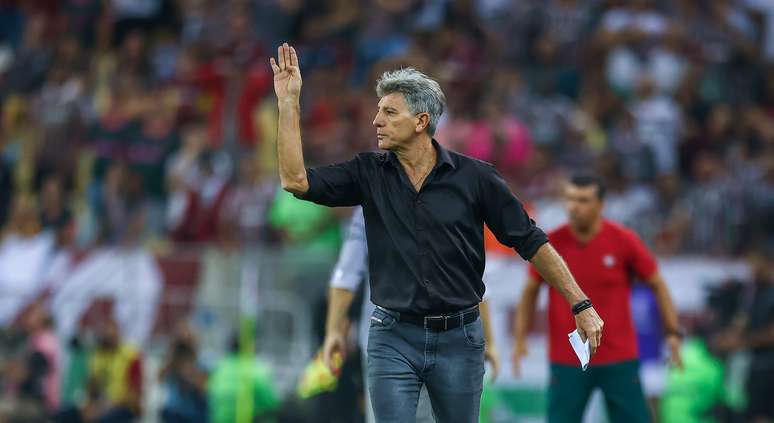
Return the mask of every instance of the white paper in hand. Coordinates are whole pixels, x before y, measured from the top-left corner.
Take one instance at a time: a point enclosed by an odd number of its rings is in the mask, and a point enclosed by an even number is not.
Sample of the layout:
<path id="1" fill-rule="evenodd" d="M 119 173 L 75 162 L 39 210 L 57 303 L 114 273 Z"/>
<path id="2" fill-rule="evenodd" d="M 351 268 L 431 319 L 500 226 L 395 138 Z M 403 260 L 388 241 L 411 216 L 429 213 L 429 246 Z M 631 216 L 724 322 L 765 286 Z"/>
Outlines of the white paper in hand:
<path id="1" fill-rule="evenodd" d="M 581 364 L 583 372 L 587 369 L 590 359 L 590 354 L 589 339 L 583 342 L 580 335 L 576 328 L 576 330 L 568 334 L 569 341 Z"/>

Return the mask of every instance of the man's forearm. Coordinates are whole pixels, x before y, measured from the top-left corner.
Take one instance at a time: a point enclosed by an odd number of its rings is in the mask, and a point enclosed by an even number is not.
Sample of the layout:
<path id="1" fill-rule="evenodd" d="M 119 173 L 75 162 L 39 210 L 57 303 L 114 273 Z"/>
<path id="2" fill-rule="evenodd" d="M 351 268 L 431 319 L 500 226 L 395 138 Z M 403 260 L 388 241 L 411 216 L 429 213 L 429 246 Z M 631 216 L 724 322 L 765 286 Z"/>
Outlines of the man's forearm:
<path id="1" fill-rule="evenodd" d="M 663 328 L 667 334 L 679 334 L 679 324 L 677 311 L 672 300 L 665 282 L 658 273 L 651 279 L 650 283 L 661 315 Z"/>
<path id="2" fill-rule="evenodd" d="M 326 324 L 326 334 L 336 332 L 346 332 L 349 322 L 347 318 L 347 313 L 356 293 L 349 290 L 340 288 L 331 288 L 329 292 L 329 297 Z"/>
<path id="3" fill-rule="evenodd" d="M 538 271 L 546 282 L 559 291 L 571 306 L 588 298 L 578 285 L 564 261 L 555 249 L 548 243 L 544 243 L 538 250 L 530 261 Z"/>
<path id="4" fill-rule="evenodd" d="M 525 340 L 530 328 L 532 324 L 532 319 L 534 315 L 536 306 L 539 287 L 535 288 L 531 280 L 529 280 L 523 291 L 520 302 L 517 307 L 514 325 L 514 339 L 518 342 L 522 342 Z"/>
<path id="5" fill-rule="evenodd" d="M 278 163 L 280 178 L 283 189 L 296 194 L 303 194 L 309 189 L 303 157 L 300 127 L 300 107 L 298 99 L 281 99 L 278 103 L 279 112 L 277 148 L 278 152 Z"/>

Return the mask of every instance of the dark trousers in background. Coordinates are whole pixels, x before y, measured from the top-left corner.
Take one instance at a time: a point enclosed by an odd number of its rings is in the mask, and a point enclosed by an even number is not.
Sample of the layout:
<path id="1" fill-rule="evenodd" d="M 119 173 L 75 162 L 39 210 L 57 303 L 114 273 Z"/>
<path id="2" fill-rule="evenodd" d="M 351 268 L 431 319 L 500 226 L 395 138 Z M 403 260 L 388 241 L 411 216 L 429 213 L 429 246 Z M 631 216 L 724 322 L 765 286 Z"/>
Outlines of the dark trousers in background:
<path id="1" fill-rule="evenodd" d="M 482 323 L 480 318 L 468 324 L 447 331 L 435 332 L 410 323 L 396 321 L 396 315 L 377 307 L 371 320 L 369 331 L 367 372 L 372 405 L 377 423 L 412 423 L 416 421 L 416 410 L 421 387 L 426 385 L 436 421 L 446 423 L 477 423 L 479 419 L 480 400 L 483 387 L 485 344 Z"/>
<path id="2" fill-rule="evenodd" d="M 580 366 L 570 366 L 551 363 L 550 379 L 548 393 L 548 423 L 564 423 L 581 422 L 589 399 L 594 389 L 600 388 L 604 397 L 610 423 L 650 423 L 651 417 L 640 381 L 639 372 L 639 361 L 633 360 L 614 364 L 590 366 L 585 373 Z"/>

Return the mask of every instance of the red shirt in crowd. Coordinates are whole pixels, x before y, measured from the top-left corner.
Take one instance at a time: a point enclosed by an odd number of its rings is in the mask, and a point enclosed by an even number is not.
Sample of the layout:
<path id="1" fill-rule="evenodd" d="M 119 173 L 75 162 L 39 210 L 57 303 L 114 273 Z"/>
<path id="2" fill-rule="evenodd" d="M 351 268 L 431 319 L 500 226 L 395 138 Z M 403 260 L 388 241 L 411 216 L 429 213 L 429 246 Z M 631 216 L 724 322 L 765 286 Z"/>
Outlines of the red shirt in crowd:
<path id="1" fill-rule="evenodd" d="M 658 269 L 654 258 L 634 232 L 616 223 L 604 219 L 600 232 L 584 245 L 573 234 L 567 224 L 548 234 L 551 243 L 564 259 L 580 287 L 592 301 L 595 309 L 605 323 L 601 344 L 589 365 L 616 363 L 638 358 L 638 346 L 630 305 L 632 281 L 649 279 Z M 556 289 L 549 289 L 549 359 L 553 364 L 580 365 L 568 341 L 568 334 L 577 328 L 568 302 Z M 529 272 L 532 279 L 543 280 L 535 268 L 530 266 Z"/>

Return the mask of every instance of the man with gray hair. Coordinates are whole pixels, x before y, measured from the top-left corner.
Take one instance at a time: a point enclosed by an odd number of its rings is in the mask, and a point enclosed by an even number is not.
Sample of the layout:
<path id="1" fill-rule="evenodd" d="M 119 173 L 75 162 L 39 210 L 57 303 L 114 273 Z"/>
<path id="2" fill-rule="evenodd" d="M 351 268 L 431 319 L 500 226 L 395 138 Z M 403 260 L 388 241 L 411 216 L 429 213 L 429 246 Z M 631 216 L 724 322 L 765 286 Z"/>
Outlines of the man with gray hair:
<path id="1" fill-rule="evenodd" d="M 295 48 L 283 43 L 278 49 L 278 59 L 270 58 L 279 110 L 278 137 L 278 164 L 282 188 L 302 199 L 333 207 L 363 205 L 369 259 L 371 301 L 377 306 L 370 319 L 367 370 L 374 414 L 378 423 L 413 423 L 421 386 L 426 385 L 436 419 L 441 422 L 477 422 L 483 385 L 485 340 L 478 308 L 484 293 L 484 222 L 500 242 L 515 249 L 525 259 L 530 261 L 548 283 L 557 289 L 571 305 L 581 337 L 589 339 L 593 352 L 600 343 L 603 323 L 542 230 L 538 229 L 493 166 L 446 149 L 432 138 L 446 100 L 437 82 L 411 68 L 385 73 L 377 83 L 378 107 L 373 123 L 380 152 L 361 153 L 344 163 L 306 169 L 303 160 L 300 126 L 300 95 L 302 80 Z M 327 321 L 324 356 L 329 365 L 334 352 L 344 354 L 344 338 L 347 328 L 344 308 Z"/>

